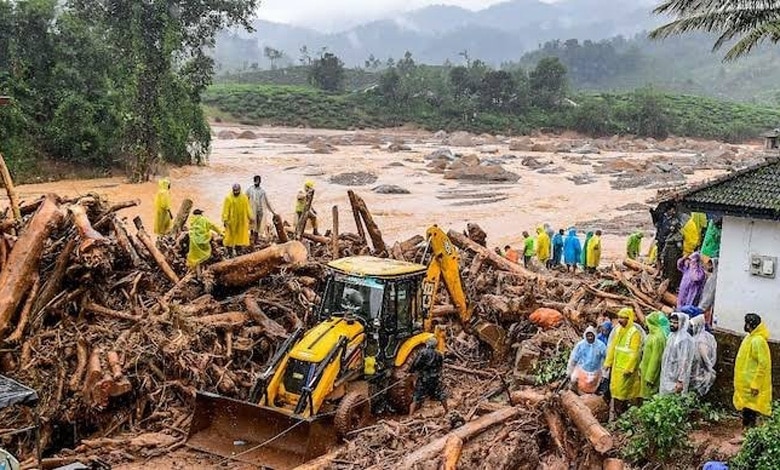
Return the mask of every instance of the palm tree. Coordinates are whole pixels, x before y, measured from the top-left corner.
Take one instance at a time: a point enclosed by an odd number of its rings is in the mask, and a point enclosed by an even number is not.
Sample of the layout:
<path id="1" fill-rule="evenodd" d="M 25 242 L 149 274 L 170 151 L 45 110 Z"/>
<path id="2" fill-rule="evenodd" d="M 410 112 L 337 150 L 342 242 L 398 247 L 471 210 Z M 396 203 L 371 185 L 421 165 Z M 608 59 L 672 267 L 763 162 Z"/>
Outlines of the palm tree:
<path id="1" fill-rule="evenodd" d="M 726 44 L 736 40 L 725 56 L 725 60 L 734 60 L 748 53 L 758 45 L 767 40 L 773 43 L 780 42 L 780 0 L 666 0 L 653 11 L 657 14 L 663 14 L 675 17 L 673 21 L 653 31 L 650 36 L 654 39 L 695 31 L 720 34 L 712 49 L 719 50 Z"/>

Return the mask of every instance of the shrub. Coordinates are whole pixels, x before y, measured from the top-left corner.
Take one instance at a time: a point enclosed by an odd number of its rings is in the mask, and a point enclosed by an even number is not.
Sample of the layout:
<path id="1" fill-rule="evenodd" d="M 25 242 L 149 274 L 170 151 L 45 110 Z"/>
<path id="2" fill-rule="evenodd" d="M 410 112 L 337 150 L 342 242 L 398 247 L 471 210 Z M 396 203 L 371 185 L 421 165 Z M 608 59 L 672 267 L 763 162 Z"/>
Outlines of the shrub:
<path id="1" fill-rule="evenodd" d="M 544 385 L 564 379 L 566 376 L 568 361 L 571 349 L 565 348 L 558 351 L 553 355 L 546 358 L 538 363 L 534 369 L 534 374 L 537 385 Z"/>
<path id="2" fill-rule="evenodd" d="M 773 416 L 761 425 L 747 431 L 743 445 L 739 453 L 730 463 L 730 468 L 737 470 L 772 470 L 780 468 L 780 402 L 775 402 Z"/>

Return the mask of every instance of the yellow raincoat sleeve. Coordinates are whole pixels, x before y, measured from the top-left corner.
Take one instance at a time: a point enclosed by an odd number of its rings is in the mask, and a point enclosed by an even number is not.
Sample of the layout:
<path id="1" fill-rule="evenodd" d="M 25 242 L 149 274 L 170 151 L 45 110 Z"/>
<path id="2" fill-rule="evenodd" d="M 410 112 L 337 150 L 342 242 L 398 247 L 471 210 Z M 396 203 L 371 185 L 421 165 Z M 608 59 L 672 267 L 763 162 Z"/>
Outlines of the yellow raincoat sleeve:
<path id="1" fill-rule="evenodd" d="M 642 335 L 638 333 L 634 333 L 629 343 L 629 347 L 634 352 L 630 355 L 630 359 L 626 362 L 624 370 L 625 372 L 632 373 L 636 371 L 641 359 Z"/>
<path id="2" fill-rule="evenodd" d="M 155 214 L 154 229 L 154 233 L 158 235 L 164 235 L 171 229 L 172 221 L 171 213 L 170 182 L 166 179 L 161 179 L 158 183 L 158 191 L 154 199 Z"/>

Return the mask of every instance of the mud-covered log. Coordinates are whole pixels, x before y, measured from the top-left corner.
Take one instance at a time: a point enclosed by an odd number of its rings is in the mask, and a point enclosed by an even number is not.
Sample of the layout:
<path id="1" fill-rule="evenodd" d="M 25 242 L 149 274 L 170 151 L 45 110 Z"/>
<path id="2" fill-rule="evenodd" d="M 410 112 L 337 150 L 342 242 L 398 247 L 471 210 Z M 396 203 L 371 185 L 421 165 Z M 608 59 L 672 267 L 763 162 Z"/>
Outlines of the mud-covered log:
<path id="1" fill-rule="evenodd" d="M 273 214 L 272 220 L 275 230 L 277 234 L 277 238 L 279 243 L 287 243 L 289 240 L 287 233 L 284 226 L 282 218 L 277 214 Z"/>
<path id="2" fill-rule="evenodd" d="M 356 197 L 355 193 L 351 191 L 348 191 L 348 196 L 350 204 L 358 235 L 362 244 L 366 244 L 367 242 L 364 225 L 361 216 L 355 197 Z"/>
<path id="3" fill-rule="evenodd" d="M 133 267 L 139 267 L 142 263 L 140 256 L 130 240 L 130 236 L 127 231 L 123 223 L 119 220 L 113 217 L 111 221 L 115 236 L 118 246 L 127 253 Z"/>
<path id="4" fill-rule="evenodd" d="M 95 303 L 90 303 L 85 306 L 85 310 L 98 315 L 116 319 L 132 321 L 135 322 L 139 320 L 139 317 L 115 310 L 104 307 Z"/>
<path id="5" fill-rule="evenodd" d="M 11 175 L 4 158 L 2 154 L 0 154 L 0 175 L 8 197 L 9 199 L 13 217 L 17 222 L 21 222 L 21 214 L 19 200 Z"/>
<path id="6" fill-rule="evenodd" d="M 447 234 L 451 241 L 460 249 L 467 249 L 479 255 L 483 255 L 490 264 L 499 269 L 513 273 L 525 278 L 532 279 L 538 279 L 539 275 L 535 274 L 516 263 L 514 263 L 499 255 L 493 251 L 481 246 L 461 233 L 451 230 Z"/>
<path id="7" fill-rule="evenodd" d="M 635 271 L 639 271 L 639 272 L 643 271 L 649 274 L 653 275 L 657 274 L 656 269 L 651 266 L 645 264 L 638 261 L 627 258 L 623 260 L 623 265 Z"/>
<path id="8" fill-rule="evenodd" d="M 483 416 L 460 427 L 454 431 L 425 445 L 414 452 L 408 455 L 402 460 L 397 468 L 410 468 L 422 462 L 434 460 L 443 450 L 449 438 L 453 435 L 465 442 L 483 432 L 491 427 L 508 421 L 515 418 L 522 412 L 522 408 L 516 407 L 506 407 L 506 408 Z"/>
<path id="9" fill-rule="evenodd" d="M 35 275 L 35 280 L 22 309 L 19 320 L 13 333 L 8 337 L 6 341 L 12 343 L 18 343 L 24 338 L 24 331 L 29 322 L 33 306 L 37 298 L 41 283 L 40 276 Z"/>
<path id="10" fill-rule="evenodd" d="M 252 321 L 263 328 L 265 334 L 272 338 L 283 339 L 287 338 L 289 336 L 285 328 L 280 325 L 275 321 L 267 317 L 262 311 L 256 300 L 249 295 L 245 295 L 245 305 Z"/>
<path id="11" fill-rule="evenodd" d="M 176 273 L 175 273 L 162 253 L 158 250 L 145 230 L 140 217 L 135 217 L 133 221 L 137 229 L 137 237 L 141 242 L 168 279 L 170 279 L 174 284 L 178 283 L 180 279 Z"/>
<path id="12" fill-rule="evenodd" d="M 566 447 L 566 436 L 565 427 L 562 419 L 559 413 L 548 406 L 544 411 L 544 415 L 547 426 L 553 441 L 561 454 L 568 458 L 568 453 Z"/>
<path id="13" fill-rule="evenodd" d="M 248 321 L 249 317 L 246 313 L 240 312 L 229 312 L 193 318 L 192 320 L 197 323 L 209 326 L 213 328 L 222 329 L 230 329 L 239 327 L 243 325 Z"/>
<path id="14" fill-rule="evenodd" d="M 182 230 L 188 219 L 193 206 L 192 200 L 188 199 L 184 199 L 181 204 L 173 221 L 170 233 L 171 236 L 175 238 Z"/>
<path id="15" fill-rule="evenodd" d="M 525 389 L 511 392 L 511 400 L 513 404 L 522 404 L 532 409 L 550 398 L 549 394 L 542 393 L 534 389 Z"/>
<path id="16" fill-rule="evenodd" d="M 330 245 L 332 240 L 325 236 L 319 235 L 315 235 L 311 233 L 302 233 L 301 238 L 320 244 L 325 245 Z"/>
<path id="17" fill-rule="evenodd" d="M 602 454 L 609 452 L 614 446 L 613 439 L 610 433 L 600 424 L 591 411 L 573 391 L 566 391 L 561 394 L 561 404 L 567 415 L 592 445 L 596 451 Z"/>
<path id="18" fill-rule="evenodd" d="M 450 434 L 446 442 L 442 454 L 442 462 L 443 460 L 442 470 L 457 470 L 458 462 L 460 458 L 463 446 L 463 439 L 456 435 Z"/>
<path id="19" fill-rule="evenodd" d="M 82 205 L 76 204 L 67 207 L 73 219 L 73 222 L 77 229 L 82 240 L 82 250 L 93 243 L 100 241 L 106 241 L 106 239 L 103 235 L 93 228 L 85 209 Z"/>
<path id="20" fill-rule="evenodd" d="M 70 257 L 77 245 L 77 240 L 71 237 L 67 242 L 62 250 L 58 255 L 56 260 L 54 269 L 45 283 L 33 307 L 34 314 L 38 314 L 45 307 L 61 292 L 62 282 L 64 278 Z"/>
<path id="21" fill-rule="evenodd" d="M 77 357 L 77 364 L 76 369 L 72 375 L 69 384 L 69 389 L 72 391 L 77 391 L 81 386 L 81 382 L 86 368 L 89 355 L 87 344 L 83 337 L 79 337 L 76 343 Z"/>
<path id="22" fill-rule="evenodd" d="M 337 259 L 340 257 L 339 242 L 339 211 L 338 206 L 333 205 L 332 210 L 332 219 L 331 242 L 331 255 L 333 259 Z"/>
<path id="23" fill-rule="evenodd" d="M 351 190 L 348 192 L 350 200 L 353 205 L 353 210 L 357 210 L 366 226 L 366 230 L 370 236 L 375 254 L 387 253 L 387 248 L 380 230 L 366 204 L 364 200 Z"/>
<path id="24" fill-rule="evenodd" d="M 13 269 L 4 269 L 0 275 L 0 338 L 5 335 L 25 295 L 29 290 L 34 280 L 34 276 L 38 269 L 45 242 L 54 228 L 62 221 L 63 214 L 56 205 L 54 197 L 47 197 L 44 202 L 28 224 L 11 251 L 7 261 L 7 266 L 13 266 Z"/>
<path id="25" fill-rule="evenodd" d="M 274 245 L 256 252 L 216 263 L 209 268 L 209 272 L 212 273 L 217 284 L 230 287 L 241 287 L 253 284 L 269 274 L 286 265 L 299 265 L 306 262 L 308 255 L 306 247 L 300 241 L 291 241 L 284 244 Z"/>

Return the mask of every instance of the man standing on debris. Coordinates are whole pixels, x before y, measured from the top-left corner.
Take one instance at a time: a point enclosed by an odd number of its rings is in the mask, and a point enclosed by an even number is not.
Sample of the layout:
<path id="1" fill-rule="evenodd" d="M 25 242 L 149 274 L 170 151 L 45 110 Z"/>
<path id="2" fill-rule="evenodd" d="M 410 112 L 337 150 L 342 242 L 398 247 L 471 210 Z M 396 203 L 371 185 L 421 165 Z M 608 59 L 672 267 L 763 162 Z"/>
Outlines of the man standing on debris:
<path id="1" fill-rule="evenodd" d="M 575 228 L 570 228 L 567 236 L 564 241 L 564 260 L 567 268 L 567 272 L 571 271 L 576 273 L 578 263 L 579 263 L 582 251 L 582 247 Z"/>
<path id="2" fill-rule="evenodd" d="M 202 209 L 195 209 L 189 224 L 189 249 L 187 259 L 187 263 L 188 267 L 195 269 L 198 276 L 200 276 L 202 263 L 211 258 L 212 252 L 211 243 L 212 231 L 222 235 L 223 231 L 204 216 Z"/>
<path id="3" fill-rule="evenodd" d="M 641 388 L 641 397 L 646 400 L 651 398 L 658 393 L 662 360 L 666 344 L 666 336 L 661 326 L 661 318 L 666 316 L 661 312 L 656 311 L 650 314 L 646 319 L 646 324 L 650 332 L 645 339 L 640 367 L 642 383 Z"/>
<path id="4" fill-rule="evenodd" d="M 158 191 L 155 196 L 154 202 L 155 212 L 154 233 L 159 236 L 167 234 L 172 225 L 173 217 L 171 210 L 171 199 L 170 192 L 171 184 L 169 179 L 163 178 L 158 181 Z"/>
<path id="5" fill-rule="evenodd" d="M 586 264 L 587 262 L 586 270 L 591 273 L 595 273 L 599 266 L 601 258 L 601 240 L 602 232 L 598 229 L 590 240 L 587 245 L 586 251 L 587 253 Z"/>
<path id="6" fill-rule="evenodd" d="M 759 413 L 771 417 L 772 385 L 770 349 L 768 345 L 769 331 L 760 316 L 754 313 L 750 313 L 745 316 L 744 330 L 748 333 L 741 343 L 735 362 L 734 377 L 734 390 L 733 403 L 736 409 L 742 411 L 743 422 L 745 428 L 756 426 Z"/>
<path id="7" fill-rule="evenodd" d="M 549 261 L 551 258 L 551 240 L 549 236 L 543 227 L 538 227 L 537 229 L 536 252 L 540 265 L 550 268 Z"/>
<path id="8" fill-rule="evenodd" d="M 252 186 L 247 189 L 246 194 L 249 200 L 254 218 L 254 222 L 251 227 L 252 245 L 256 244 L 260 235 L 263 231 L 264 225 L 264 210 L 266 206 L 272 215 L 277 215 L 268 200 L 267 195 L 264 189 L 261 185 L 262 179 L 260 175 L 255 175 Z"/>
<path id="9" fill-rule="evenodd" d="M 679 223 L 675 206 L 668 206 L 664 212 L 659 214 L 659 210 L 651 210 L 654 224 L 656 228 L 655 244 L 659 253 L 662 251 L 666 243 L 667 238 L 674 231 L 678 231 L 680 227 L 672 227 L 679 224 Z"/>
<path id="10" fill-rule="evenodd" d="M 441 379 L 443 364 L 443 357 L 441 353 L 436 350 L 437 340 L 434 336 L 426 340 L 426 346 L 415 359 L 409 371 L 418 374 L 412 403 L 409 412 L 410 415 L 414 414 L 426 397 L 439 401 L 443 405 L 446 414 L 449 411 L 445 392 L 443 390 L 441 384 Z"/>
<path id="11" fill-rule="evenodd" d="M 247 196 L 241 192 L 241 186 L 237 183 L 233 185 L 231 193 L 227 195 L 223 203 L 222 219 L 225 230 L 225 235 L 223 241 L 223 245 L 229 250 L 230 256 L 236 256 L 236 247 L 244 247 L 249 246 L 249 231 L 250 223 L 253 222 L 253 216 Z"/>
<path id="12" fill-rule="evenodd" d="M 682 256 L 682 251 L 683 238 L 679 229 L 679 224 L 673 221 L 671 228 L 671 232 L 666 239 L 660 255 L 661 265 L 661 269 L 663 274 L 663 278 L 669 280 L 669 292 L 678 292 L 682 278 L 682 274 L 677 267 L 677 262 Z"/>
<path id="13" fill-rule="evenodd" d="M 310 220 L 314 235 L 319 235 L 317 214 L 313 206 L 310 206 L 308 213 L 305 217 L 302 217 L 306 206 L 307 198 L 312 197 L 313 199 L 314 187 L 314 183 L 311 181 L 306 181 L 303 190 L 298 192 L 296 199 L 295 214 L 296 212 L 296 228 L 299 223 L 307 224 Z"/>
<path id="14" fill-rule="evenodd" d="M 535 245 L 534 238 L 530 236 L 528 232 L 524 231 L 522 235 L 524 239 L 523 259 L 525 269 L 529 268 L 530 263 L 534 255 L 535 249 Z"/>
<path id="15" fill-rule="evenodd" d="M 560 229 L 558 233 L 553 236 L 552 241 L 552 246 L 553 256 L 551 262 L 551 268 L 557 268 L 561 264 L 563 255 L 564 247 L 564 230 Z"/>
<path id="16" fill-rule="evenodd" d="M 627 257 L 632 260 L 636 260 L 639 256 L 641 251 L 641 245 L 644 235 L 641 231 L 637 231 L 628 237 L 627 244 Z"/>
<path id="17" fill-rule="evenodd" d="M 677 312 L 670 315 L 670 325 L 671 333 L 667 340 L 662 360 L 659 393 L 663 395 L 668 394 L 684 394 L 688 392 L 694 353 L 694 342 L 688 331 L 689 323 L 689 317 L 685 313 Z"/>
<path id="18" fill-rule="evenodd" d="M 616 417 L 622 415 L 632 403 L 639 397 L 641 389 L 641 379 L 639 371 L 643 334 L 634 323 L 634 311 L 630 308 L 622 308 L 618 314 L 618 324 L 611 336 L 607 350 L 607 356 L 604 363 L 605 375 L 610 374 L 610 391 L 613 398 L 615 413 Z"/>
<path id="19" fill-rule="evenodd" d="M 518 263 L 519 259 L 519 253 L 509 245 L 504 246 L 504 257 L 508 260 L 514 263 Z"/>
<path id="20" fill-rule="evenodd" d="M 601 381 L 602 375 L 602 369 L 606 355 L 606 346 L 601 342 L 596 340 L 596 329 L 589 325 L 584 334 L 582 339 L 573 349 L 570 355 L 567 371 L 567 375 L 571 381 L 572 387 L 582 394 L 592 394 L 596 392 Z"/>

